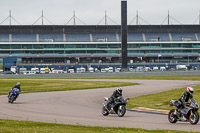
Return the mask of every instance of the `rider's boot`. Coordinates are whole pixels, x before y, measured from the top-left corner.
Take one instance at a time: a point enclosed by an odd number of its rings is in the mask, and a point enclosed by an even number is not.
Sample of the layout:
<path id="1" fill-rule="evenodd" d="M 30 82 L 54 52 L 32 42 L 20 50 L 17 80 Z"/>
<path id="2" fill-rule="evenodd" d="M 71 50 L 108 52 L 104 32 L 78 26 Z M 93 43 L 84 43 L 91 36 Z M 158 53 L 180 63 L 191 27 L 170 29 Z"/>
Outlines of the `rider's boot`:
<path id="1" fill-rule="evenodd" d="M 174 114 L 174 115 L 179 116 L 179 114 L 180 114 L 178 109 L 175 109 Z"/>

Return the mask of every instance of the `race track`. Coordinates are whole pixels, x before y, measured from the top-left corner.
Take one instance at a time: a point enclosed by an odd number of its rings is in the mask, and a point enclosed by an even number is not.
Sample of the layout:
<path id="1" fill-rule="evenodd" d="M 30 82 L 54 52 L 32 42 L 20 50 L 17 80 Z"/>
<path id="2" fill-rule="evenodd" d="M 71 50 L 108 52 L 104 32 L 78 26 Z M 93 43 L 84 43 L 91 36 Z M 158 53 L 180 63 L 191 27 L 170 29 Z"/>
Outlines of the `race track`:
<path id="1" fill-rule="evenodd" d="M 0 119 L 24 120 L 33 121 L 47 122 L 52 123 L 58 123 L 78 125 L 93 126 L 99 126 L 122 127 L 140 128 L 149 129 L 170 129 L 175 130 L 196 131 L 200 131 L 200 123 L 196 125 L 192 125 L 188 123 L 182 122 L 177 122 L 176 124 L 172 124 L 168 122 L 167 115 L 152 114 L 148 113 L 136 112 L 127 111 L 125 117 L 119 117 L 116 115 L 102 116 L 101 111 L 102 105 L 105 96 L 109 97 L 116 88 L 100 88 L 102 89 L 83 90 L 67 91 L 51 92 L 37 93 L 21 94 L 17 100 L 14 104 L 8 104 L 7 100 L 7 96 L 0 96 Z M 82 81 L 107 81 L 126 82 L 130 82 L 139 83 L 140 85 L 131 86 L 123 87 L 123 93 L 124 97 L 134 97 L 149 94 L 165 91 L 178 88 L 196 85 L 200 83 L 199 81 L 195 81 L 165 80 L 137 80 L 97 79 L 93 80 L 89 79 L 79 79 Z M 67 78 L 62 80 L 68 80 Z"/>

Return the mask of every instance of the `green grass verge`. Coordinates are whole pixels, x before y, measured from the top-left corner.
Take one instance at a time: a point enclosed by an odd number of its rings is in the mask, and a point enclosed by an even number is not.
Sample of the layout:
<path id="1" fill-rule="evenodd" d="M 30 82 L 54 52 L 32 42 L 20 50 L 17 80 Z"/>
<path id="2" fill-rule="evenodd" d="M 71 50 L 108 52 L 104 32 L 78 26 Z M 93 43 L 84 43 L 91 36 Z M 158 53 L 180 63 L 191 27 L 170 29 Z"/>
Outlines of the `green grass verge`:
<path id="1" fill-rule="evenodd" d="M 3 69 L 3 65 L 1 63 L 0 65 L 0 69 Z"/>
<path id="2" fill-rule="evenodd" d="M 170 103 L 170 100 L 178 100 L 182 94 L 182 93 L 186 91 L 186 88 L 182 88 L 180 89 L 175 89 L 168 91 L 155 94 L 152 94 L 138 97 L 134 98 L 131 98 L 128 103 L 127 106 L 129 108 L 141 107 L 145 107 L 154 109 L 169 110 L 175 107 L 169 107 Z M 193 87 L 194 89 L 194 97 L 198 104 L 199 102 L 200 104 L 200 99 L 199 95 L 200 91 L 200 85 L 198 85 Z"/>
<path id="3" fill-rule="evenodd" d="M 169 130 L 148 130 L 132 128 L 121 128 L 103 127 L 92 127 L 78 126 L 59 124 L 44 123 L 38 122 L 22 121 L 4 120 L 0 120 L 0 133 L 79 133 L 103 133 L 178 133 L 181 131 Z M 181 132 L 184 133 L 189 133 L 187 132 Z M 195 133 L 194 131 L 193 133 Z"/>
<path id="4" fill-rule="evenodd" d="M 198 75 L 181 75 L 179 76 L 127 76 L 111 77 L 50 77 L 36 78 L 39 79 L 141 79 L 156 80 L 200 80 L 200 76 Z M 26 79 L 24 78 L 13 78 L 16 79 Z M 30 79 L 36 79 L 34 78 L 27 78 Z M 9 79 L 14 79 L 12 78 L 6 78 Z"/>
<path id="5" fill-rule="evenodd" d="M 98 78 L 109 79 L 141 79 L 156 80 L 200 80 L 200 76 L 198 75 L 182 75 L 178 76 L 134 76 L 120 77 L 97 77 L 98 80 Z"/>
<path id="6" fill-rule="evenodd" d="M 20 82 L 21 84 L 22 93 L 39 92 L 59 91 L 76 90 L 87 89 L 102 88 L 113 87 L 124 86 L 137 85 L 137 83 L 133 83 L 117 82 L 111 82 L 93 81 L 71 81 L 53 80 L 14 80 L 0 80 L 0 94 L 7 94 L 10 89 L 17 83 L 15 82 Z"/>

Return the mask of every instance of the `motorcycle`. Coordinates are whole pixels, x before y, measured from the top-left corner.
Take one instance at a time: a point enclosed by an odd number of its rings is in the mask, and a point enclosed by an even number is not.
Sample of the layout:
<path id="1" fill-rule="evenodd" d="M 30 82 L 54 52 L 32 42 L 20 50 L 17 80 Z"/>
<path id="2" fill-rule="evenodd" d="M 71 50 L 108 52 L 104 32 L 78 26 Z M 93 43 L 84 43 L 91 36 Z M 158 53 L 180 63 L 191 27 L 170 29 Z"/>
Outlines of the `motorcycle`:
<path id="1" fill-rule="evenodd" d="M 103 103 L 102 113 L 105 117 L 106 116 L 110 114 L 116 114 L 120 117 L 123 117 L 125 115 L 126 111 L 126 107 L 125 107 L 128 102 L 129 98 L 125 99 L 123 98 L 125 97 L 121 96 L 114 100 L 114 103 L 113 103 L 109 105 L 108 106 L 109 98 L 105 97 L 105 101 L 108 103 L 105 104 Z"/>
<path id="2" fill-rule="evenodd" d="M 169 101 L 171 102 L 170 106 L 172 106 L 176 107 L 176 108 L 177 109 L 174 109 L 170 110 L 169 114 L 168 115 L 168 119 L 170 123 L 176 123 L 177 121 L 181 121 L 188 122 L 188 121 L 193 125 L 197 124 L 199 120 L 199 114 L 198 112 L 199 106 L 196 101 L 192 98 L 190 103 L 187 103 L 185 108 L 180 108 L 182 109 L 177 108 L 178 106 L 179 108 L 180 104 L 179 101 L 173 100 Z"/>
<path id="3" fill-rule="evenodd" d="M 12 88 L 12 89 L 9 95 L 8 96 L 8 101 L 9 103 L 13 103 L 17 98 L 20 93 L 20 90 L 17 88 Z"/>

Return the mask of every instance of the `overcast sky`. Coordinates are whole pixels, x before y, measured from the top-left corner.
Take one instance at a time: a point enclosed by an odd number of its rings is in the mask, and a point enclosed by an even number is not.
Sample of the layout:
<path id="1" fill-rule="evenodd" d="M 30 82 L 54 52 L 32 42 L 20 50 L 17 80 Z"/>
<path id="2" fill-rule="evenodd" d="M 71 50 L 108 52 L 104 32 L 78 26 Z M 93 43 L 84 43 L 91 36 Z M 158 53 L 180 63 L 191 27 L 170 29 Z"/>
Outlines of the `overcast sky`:
<path id="1" fill-rule="evenodd" d="M 13 11 L 12 12 L 12 16 L 19 22 L 24 25 L 32 25 L 41 15 L 42 9 L 44 12 L 44 16 L 50 20 L 53 24 L 58 25 L 62 25 L 68 22 L 73 15 L 73 11 L 76 10 L 76 16 L 84 22 L 89 25 L 94 25 L 98 24 L 105 14 L 105 10 L 107 11 L 107 15 L 119 24 L 120 24 L 121 11 L 121 0 L 0 0 L 0 23 L 9 16 L 9 10 Z M 161 24 L 167 16 L 169 10 L 171 16 L 179 21 L 183 24 L 194 24 L 195 20 L 199 17 L 200 4 L 200 0 L 127 0 L 128 6 L 128 25 L 134 19 L 136 15 L 136 11 L 138 10 L 139 16 L 151 24 Z M 140 24 L 146 24 L 146 23 L 139 19 Z M 178 24 L 176 21 L 172 20 L 170 21 L 174 24 Z M 9 19 L 3 23 L 4 24 L 9 24 Z M 46 21 L 44 21 L 44 24 L 51 24 Z M 108 21 L 108 24 L 115 24 L 110 21 Z M 41 24 L 41 21 L 39 21 L 35 24 Z M 77 19 L 77 24 L 81 24 Z M 136 24 L 135 20 L 132 24 Z M 11 23 L 16 24 L 14 21 Z M 104 22 L 100 23 L 104 25 Z M 166 20 L 165 24 L 168 22 Z M 68 24 L 72 24 L 72 22 Z"/>

